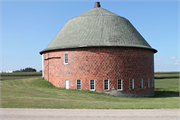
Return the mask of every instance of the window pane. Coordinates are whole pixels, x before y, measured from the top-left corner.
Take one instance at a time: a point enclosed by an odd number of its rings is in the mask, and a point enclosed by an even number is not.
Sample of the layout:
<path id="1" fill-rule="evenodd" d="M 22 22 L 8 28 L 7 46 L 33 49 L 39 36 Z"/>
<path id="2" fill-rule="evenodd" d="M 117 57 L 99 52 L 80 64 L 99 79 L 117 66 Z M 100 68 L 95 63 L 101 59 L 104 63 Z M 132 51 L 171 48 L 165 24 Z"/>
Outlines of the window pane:
<path id="1" fill-rule="evenodd" d="M 122 80 L 118 80 L 118 89 L 121 89 L 121 84 Z"/>
<path id="2" fill-rule="evenodd" d="M 90 84 L 94 84 L 94 80 L 90 80 Z"/>
<path id="3" fill-rule="evenodd" d="M 149 89 L 149 78 L 147 81 L 147 86 Z"/>
<path id="4" fill-rule="evenodd" d="M 94 80 L 90 80 L 90 89 L 94 89 Z"/>
<path id="5" fill-rule="evenodd" d="M 65 59 L 65 63 L 68 63 L 68 59 Z"/>
<path id="6" fill-rule="evenodd" d="M 81 85 L 77 85 L 77 89 L 81 89 Z"/>
<path id="7" fill-rule="evenodd" d="M 108 80 L 104 80 L 104 89 L 107 90 L 108 90 Z"/>
<path id="8" fill-rule="evenodd" d="M 91 89 L 94 89 L 94 85 L 91 85 Z"/>
<path id="9" fill-rule="evenodd" d="M 80 84 L 80 80 L 77 80 L 77 84 Z"/>
<path id="10" fill-rule="evenodd" d="M 140 79 L 140 88 L 143 88 L 143 79 Z"/>
<path id="11" fill-rule="evenodd" d="M 77 89 L 81 89 L 81 80 L 77 80 Z"/>
<path id="12" fill-rule="evenodd" d="M 133 83 L 134 85 L 133 80 L 134 79 L 130 79 L 130 89 L 133 89 L 134 88 Z"/>
<path id="13" fill-rule="evenodd" d="M 64 57 L 65 63 L 68 63 L 68 54 L 66 52 L 64 56 L 65 58 Z"/>

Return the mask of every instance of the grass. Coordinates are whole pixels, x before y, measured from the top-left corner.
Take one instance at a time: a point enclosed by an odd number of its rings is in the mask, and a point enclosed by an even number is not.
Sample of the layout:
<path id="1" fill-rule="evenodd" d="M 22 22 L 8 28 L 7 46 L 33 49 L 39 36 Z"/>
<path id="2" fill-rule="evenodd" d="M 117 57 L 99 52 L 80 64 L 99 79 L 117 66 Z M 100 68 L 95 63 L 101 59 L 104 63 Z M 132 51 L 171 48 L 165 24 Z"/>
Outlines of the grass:
<path id="1" fill-rule="evenodd" d="M 180 99 L 179 96 L 179 78 L 167 79 L 155 79 L 155 96 L 151 97 L 133 98 L 123 97 L 119 97 L 100 93 L 84 90 L 68 90 L 61 88 L 54 87 L 52 84 L 38 76 L 21 76 L 21 79 L 16 76 L 11 76 L 11 79 L 4 79 L 5 75 L 1 77 L 5 80 L 0 81 L 1 85 L 1 107 L 4 108 L 64 108 L 69 109 L 67 108 L 76 109 L 142 109 L 165 108 L 179 108 Z"/>
<path id="2" fill-rule="evenodd" d="M 179 94 L 179 84 L 180 86 L 179 81 L 179 79 L 157 79 L 159 80 L 155 80 L 155 88 L 156 86 L 155 90 L 156 94 L 155 96 L 162 97 L 172 97 L 177 96 L 178 98 Z"/>

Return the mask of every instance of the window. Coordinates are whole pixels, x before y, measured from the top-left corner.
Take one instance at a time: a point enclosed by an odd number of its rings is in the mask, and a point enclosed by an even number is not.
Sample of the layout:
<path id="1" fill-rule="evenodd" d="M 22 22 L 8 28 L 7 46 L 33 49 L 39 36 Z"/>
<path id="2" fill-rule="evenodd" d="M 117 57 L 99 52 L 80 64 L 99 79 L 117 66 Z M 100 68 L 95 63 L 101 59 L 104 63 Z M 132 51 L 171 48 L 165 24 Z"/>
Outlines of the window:
<path id="1" fill-rule="evenodd" d="M 152 79 L 152 89 L 154 86 L 154 79 Z"/>
<path id="2" fill-rule="evenodd" d="M 104 90 L 109 90 L 109 80 L 107 79 L 105 80 L 104 81 Z"/>
<path id="3" fill-rule="evenodd" d="M 81 80 L 77 80 L 76 83 L 76 88 L 80 90 L 81 88 Z"/>
<path id="4" fill-rule="evenodd" d="M 140 87 L 142 90 L 143 86 L 143 79 L 140 79 Z"/>
<path id="5" fill-rule="evenodd" d="M 65 53 L 64 56 L 64 64 L 68 64 L 68 53 Z"/>
<path id="6" fill-rule="evenodd" d="M 149 82 L 150 82 L 148 77 L 147 82 L 147 88 L 151 87 L 150 86 Z"/>
<path id="7" fill-rule="evenodd" d="M 90 80 L 90 90 L 94 91 L 95 89 L 95 80 Z"/>
<path id="8" fill-rule="evenodd" d="M 119 79 L 117 81 L 117 90 L 122 90 L 122 81 L 123 80 Z"/>
<path id="9" fill-rule="evenodd" d="M 130 79 L 130 85 L 129 83 L 130 87 L 129 85 L 130 89 L 134 89 L 134 79 Z"/>

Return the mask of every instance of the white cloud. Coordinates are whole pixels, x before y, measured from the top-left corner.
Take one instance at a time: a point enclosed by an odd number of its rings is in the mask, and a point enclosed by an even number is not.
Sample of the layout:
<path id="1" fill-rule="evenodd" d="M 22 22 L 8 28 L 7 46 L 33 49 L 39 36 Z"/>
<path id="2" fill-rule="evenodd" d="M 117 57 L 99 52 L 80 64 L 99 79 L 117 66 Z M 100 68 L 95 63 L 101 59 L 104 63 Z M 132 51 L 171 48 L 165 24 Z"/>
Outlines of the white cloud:
<path id="1" fill-rule="evenodd" d="M 175 65 L 179 65 L 180 64 L 180 60 L 175 60 Z"/>
<path id="2" fill-rule="evenodd" d="M 161 58 L 156 58 L 153 60 L 157 61 L 164 60 Z"/>
<path id="3" fill-rule="evenodd" d="M 166 64 L 157 63 L 159 64 L 154 64 L 160 66 L 165 65 Z"/>
<path id="4" fill-rule="evenodd" d="M 176 59 L 176 57 L 170 57 L 170 59 Z"/>

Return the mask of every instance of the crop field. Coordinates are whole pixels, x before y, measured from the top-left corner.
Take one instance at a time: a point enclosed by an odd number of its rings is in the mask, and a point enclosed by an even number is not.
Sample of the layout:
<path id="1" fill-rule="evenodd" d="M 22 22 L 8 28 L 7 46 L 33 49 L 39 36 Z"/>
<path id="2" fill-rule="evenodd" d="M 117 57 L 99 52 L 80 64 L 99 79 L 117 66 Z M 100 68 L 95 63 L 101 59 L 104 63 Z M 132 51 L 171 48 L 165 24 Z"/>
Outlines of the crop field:
<path id="1" fill-rule="evenodd" d="M 172 78 L 179 78 L 180 74 L 180 72 L 155 72 L 154 77 L 155 75 L 155 79 L 159 79 Z"/>
<path id="2" fill-rule="evenodd" d="M 179 108 L 180 99 L 179 94 L 179 78 L 169 78 L 169 77 L 161 79 L 155 79 L 155 96 L 151 97 L 132 98 L 126 97 L 120 97 L 99 93 L 86 90 L 68 90 L 61 88 L 54 87 L 52 84 L 45 80 L 44 80 L 36 73 L 38 75 L 27 75 L 21 76 L 19 72 L 19 76 L 14 75 L 7 76 L 9 75 L 1 75 L 0 87 L 1 91 L 1 107 L 4 108 L 51 108 L 84 109 L 143 109 L 166 108 Z M 21 73 L 24 74 L 26 73 Z"/>
<path id="3" fill-rule="evenodd" d="M 16 72 L 14 73 L 1 73 L 1 77 L 10 76 L 10 77 L 19 76 L 42 76 L 42 73 L 40 72 Z"/>
<path id="4" fill-rule="evenodd" d="M 18 72 L 14 73 L 1 73 L 1 81 L 6 80 L 20 79 L 29 78 L 37 78 L 39 75 L 39 77 L 43 75 L 42 74 L 41 72 Z"/>

